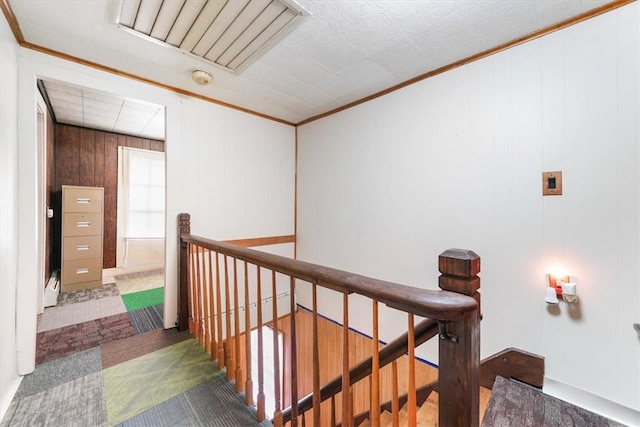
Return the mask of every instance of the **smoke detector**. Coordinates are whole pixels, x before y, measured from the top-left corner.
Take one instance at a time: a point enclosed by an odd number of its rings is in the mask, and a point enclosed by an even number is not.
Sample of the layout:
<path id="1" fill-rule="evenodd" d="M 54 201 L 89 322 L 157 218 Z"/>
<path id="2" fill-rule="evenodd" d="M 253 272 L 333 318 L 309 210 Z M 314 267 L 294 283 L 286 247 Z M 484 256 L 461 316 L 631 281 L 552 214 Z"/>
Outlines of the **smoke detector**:
<path id="1" fill-rule="evenodd" d="M 196 70 L 192 71 L 192 77 L 193 81 L 199 85 L 206 85 L 210 83 L 212 79 L 212 78 L 211 74 L 205 71 L 201 70 Z"/>

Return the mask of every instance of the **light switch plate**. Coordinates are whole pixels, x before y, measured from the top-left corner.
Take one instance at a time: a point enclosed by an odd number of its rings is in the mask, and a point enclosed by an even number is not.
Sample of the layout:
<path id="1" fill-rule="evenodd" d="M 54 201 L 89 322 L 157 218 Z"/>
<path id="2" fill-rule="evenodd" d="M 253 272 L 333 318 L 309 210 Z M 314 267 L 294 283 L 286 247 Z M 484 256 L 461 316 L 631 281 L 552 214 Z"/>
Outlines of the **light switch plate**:
<path id="1" fill-rule="evenodd" d="M 556 195 L 562 195 L 562 171 L 554 171 L 552 172 L 542 172 L 542 192 L 543 196 Z"/>

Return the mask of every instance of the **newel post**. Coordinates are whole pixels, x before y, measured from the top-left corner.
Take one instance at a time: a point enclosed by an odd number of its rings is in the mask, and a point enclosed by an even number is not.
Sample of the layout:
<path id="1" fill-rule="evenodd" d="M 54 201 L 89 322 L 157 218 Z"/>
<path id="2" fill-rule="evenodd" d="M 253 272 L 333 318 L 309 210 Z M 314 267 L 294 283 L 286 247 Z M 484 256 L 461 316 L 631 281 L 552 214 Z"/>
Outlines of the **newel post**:
<path id="1" fill-rule="evenodd" d="M 182 235 L 190 235 L 190 214 L 186 213 L 182 213 L 178 215 L 178 228 L 179 262 L 178 278 L 179 284 L 179 291 L 178 296 L 179 300 L 178 307 L 178 330 L 181 331 L 188 329 L 189 325 L 188 287 L 188 269 L 189 263 L 188 244 L 182 241 Z"/>
<path id="2" fill-rule="evenodd" d="M 448 426 L 479 426 L 479 379 L 480 357 L 480 295 L 477 291 L 480 287 L 480 279 L 477 275 L 480 271 L 480 257 L 471 250 L 450 249 L 439 255 L 439 287 L 444 290 L 471 296 L 479 303 L 477 312 L 461 320 L 440 325 L 439 350 L 439 425 Z"/>

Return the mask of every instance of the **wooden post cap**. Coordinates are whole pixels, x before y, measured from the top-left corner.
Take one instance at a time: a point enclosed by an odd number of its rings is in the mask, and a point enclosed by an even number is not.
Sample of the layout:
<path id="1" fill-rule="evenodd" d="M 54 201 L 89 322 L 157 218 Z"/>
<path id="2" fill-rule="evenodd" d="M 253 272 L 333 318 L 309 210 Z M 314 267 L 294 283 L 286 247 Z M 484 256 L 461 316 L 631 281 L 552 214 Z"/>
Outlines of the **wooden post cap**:
<path id="1" fill-rule="evenodd" d="M 456 292 L 468 295 L 474 295 L 480 287 L 480 278 L 476 276 L 480 271 L 480 257 L 474 252 L 470 250 L 458 249 L 449 249 L 439 255 L 438 263 L 441 274 L 439 278 L 439 287 L 444 290 Z"/>
<path id="2" fill-rule="evenodd" d="M 189 225 L 190 223 L 190 214 L 188 213 L 180 213 L 178 216 L 178 225 L 180 226 Z"/>
<path id="3" fill-rule="evenodd" d="M 480 257 L 474 252 L 470 250 L 460 249 L 449 249 L 439 255 L 439 270 L 441 274 L 456 276 L 458 277 L 471 278 L 477 275 L 480 271 Z"/>

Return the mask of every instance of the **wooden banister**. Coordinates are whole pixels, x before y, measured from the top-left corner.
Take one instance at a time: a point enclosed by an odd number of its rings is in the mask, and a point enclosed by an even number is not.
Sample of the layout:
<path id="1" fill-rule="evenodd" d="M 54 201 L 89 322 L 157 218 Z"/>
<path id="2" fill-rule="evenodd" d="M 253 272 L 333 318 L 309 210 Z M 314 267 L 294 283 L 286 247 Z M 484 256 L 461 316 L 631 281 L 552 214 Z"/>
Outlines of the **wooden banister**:
<path id="1" fill-rule="evenodd" d="M 314 406 L 314 424 L 327 421 L 320 418 L 320 402 L 330 399 L 332 424 L 336 416 L 336 397 L 338 393 L 340 422 L 346 426 L 354 425 L 355 399 L 364 400 L 359 390 L 352 385 L 372 374 L 373 357 L 351 366 L 360 345 L 352 341 L 349 330 L 350 294 L 375 300 L 375 328 L 377 337 L 377 304 L 381 303 L 405 314 L 408 320 L 408 331 L 378 351 L 376 342 L 371 349 L 376 356 L 376 371 L 390 363 L 396 368 L 399 357 L 409 353 L 408 382 L 410 394 L 415 394 L 414 349 L 431 337 L 439 336 L 441 401 L 446 401 L 447 405 L 440 405 L 440 424 L 478 426 L 479 376 L 479 338 L 480 302 L 478 277 L 480 258 L 471 251 L 449 250 L 439 257 L 441 291 L 403 285 L 251 249 L 190 234 L 190 216 L 182 213 L 179 217 L 179 328 L 187 326 L 213 355 L 217 343 L 219 367 L 226 368 L 229 381 L 236 377 L 238 389 L 242 388 L 243 371 L 240 361 L 240 333 L 248 334 L 251 328 L 258 327 L 258 387 L 257 406 L 258 422 L 265 418 L 265 408 L 262 336 L 261 270 L 271 273 L 271 322 L 277 330 L 279 318 L 276 290 L 276 274 L 282 274 L 289 279 L 290 312 L 283 315 L 290 318 L 285 321 L 291 342 L 286 351 L 287 381 L 297 381 L 296 330 L 295 319 L 297 308 L 295 301 L 297 281 L 305 282 L 313 291 L 313 393 L 296 402 L 296 384 L 282 385 L 278 362 L 274 366 L 275 411 L 273 420 L 277 427 L 290 422 L 294 427 L 299 417 L 305 422 L 305 413 Z M 318 374 L 321 367 L 318 355 L 317 318 L 317 286 L 342 295 L 342 375 L 319 387 Z M 245 310 L 248 310 L 248 266 L 256 265 L 257 281 L 250 287 L 256 293 L 257 317 L 254 325 L 247 312 L 244 330 L 240 329 L 237 261 L 244 262 L 245 271 Z M 412 397 L 409 424 L 415 425 L 416 404 Z M 274 335 L 274 358 L 279 359 L 277 340 Z M 292 407 L 282 410 L 282 400 L 293 403 Z M 246 365 L 247 385 L 250 385 L 250 368 Z M 212 256 L 215 256 L 215 276 L 212 275 Z M 368 394 L 366 399 L 379 402 L 379 398 Z M 426 319 L 414 326 L 415 316 Z M 205 254 L 209 254 L 208 281 Z M 378 378 L 370 388 L 380 387 Z M 229 261 L 234 269 L 231 276 Z"/>
<path id="2" fill-rule="evenodd" d="M 417 288 L 372 278 L 344 271 L 284 257 L 209 239 L 192 235 L 182 235 L 182 241 L 200 246 L 280 273 L 342 293 L 356 293 L 363 296 L 380 301 L 388 306 L 417 316 L 431 318 L 449 322 L 464 319 L 478 309 L 478 304 L 473 299 L 455 292 L 447 292 Z"/>

